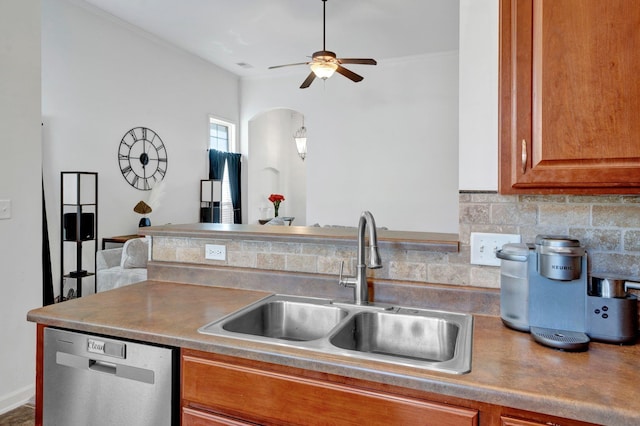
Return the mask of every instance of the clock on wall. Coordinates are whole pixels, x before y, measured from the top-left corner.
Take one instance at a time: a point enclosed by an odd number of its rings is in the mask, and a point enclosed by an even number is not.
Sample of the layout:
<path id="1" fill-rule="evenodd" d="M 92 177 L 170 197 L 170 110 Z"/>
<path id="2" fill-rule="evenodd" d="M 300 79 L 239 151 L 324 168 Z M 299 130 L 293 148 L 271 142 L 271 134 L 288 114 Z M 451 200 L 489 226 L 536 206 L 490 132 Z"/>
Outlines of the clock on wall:
<path id="1" fill-rule="evenodd" d="M 167 168 L 167 154 L 166 149 L 161 139 L 155 131 L 145 127 L 135 127 L 125 133 L 121 140 L 118 151 L 118 160 L 121 172 L 126 181 L 132 186 L 140 190 L 148 190 L 152 189 L 154 185 L 162 180 L 166 174 Z"/>

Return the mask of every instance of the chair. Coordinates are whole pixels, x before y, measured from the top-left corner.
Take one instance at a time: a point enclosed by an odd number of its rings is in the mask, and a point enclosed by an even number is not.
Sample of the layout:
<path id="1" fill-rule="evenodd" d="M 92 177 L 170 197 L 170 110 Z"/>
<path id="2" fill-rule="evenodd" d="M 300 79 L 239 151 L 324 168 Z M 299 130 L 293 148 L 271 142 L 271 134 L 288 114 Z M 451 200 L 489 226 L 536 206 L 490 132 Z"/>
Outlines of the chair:
<path id="1" fill-rule="evenodd" d="M 147 280 L 147 263 L 149 256 L 149 245 L 146 238 L 137 238 L 126 241 L 123 247 L 98 251 L 96 255 L 96 269 L 97 291 L 101 292 L 117 288 L 141 281 Z"/>

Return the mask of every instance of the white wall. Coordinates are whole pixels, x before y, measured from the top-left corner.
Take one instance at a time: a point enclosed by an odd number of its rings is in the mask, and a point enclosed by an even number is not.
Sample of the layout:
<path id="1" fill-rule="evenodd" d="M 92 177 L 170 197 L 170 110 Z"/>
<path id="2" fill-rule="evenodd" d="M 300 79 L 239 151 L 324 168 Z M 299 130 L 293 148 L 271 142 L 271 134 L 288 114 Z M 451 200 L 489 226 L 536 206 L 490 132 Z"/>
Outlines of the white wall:
<path id="1" fill-rule="evenodd" d="M 498 32 L 498 0 L 460 0 L 460 108 L 459 190 L 486 190 L 497 191 L 498 183 Z"/>
<path id="2" fill-rule="evenodd" d="M 160 207 L 150 214 L 151 225 L 198 222 L 199 218 L 199 180 L 208 178 L 208 114 L 239 124 L 239 77 L 156 39 L 149 35 L 89 6 L 63 0 L 43 0 L 42 47 L 42 112 L 44 124 L 44 147 L 46 187 L 54 272 L 54 288 L 58 290 L 59 256 L 59 184 L 61 171 L 78 170 L 99 172 L 99 237 L 136 233 L 140 216 L 132 211 L 137 201 L 149 199 L 150 192 L 134 189 L 123 179 L 116 156 L 120 140 L 129 129 L 139 126 L 150 127 L 162 138 L 168 152 L 168 166 L 165 181 L 165 193 Z"/>
<path id="3" fill-rule="evenodd" d="M 294 225 L 306 225 L 306 165 L 298 156 L 293 137 L 294 132 L 302 125 L 302 116 L 297 112 L 287 109 L 275 109 L 259 115 L 249 122 L 249 133 L 255 135 L 249 142 L 249 151 L 253 154 L 248 164 L 248 179 L 251 184 L 252 191 L 247 210 L 248 223 L 257 223 L 258 219 L 272 218 L 274 214 L 273 204 L 267 200 L 271 193 L 285 194 L 285 201 L 280 204 L 279 216 L 295 216 Z"/>
<path id="4" fill-rule="evenodd" d="M 0 8 L 0 200 L 11 200 L 11 218 L 0 220 L 0 286 L 2 293 L 0 300 L 0 413 L 7 411 L 23 403 L 33 395 L 35 378 L 35 325 L 26 321 L 26 312 L 41 305 L 42 299 L 42 260 L 41 169 L 40 90 L 40 0 L 1 0 Z"/>
<path id="5" fill-rule="evenodd" d="M 372 210 L 378 225 L 400 230 L 457 232 L 458 226 L 458 59 L 457 52 L 446 52 L 392 61 L 380 61 L 378 66 L 352 66 L 354 71 L 362 73 L 365 79 L 356 84 L 337 74 L 326 82 L 317 80 L 305 91 L 298 88 L 308 71 L 302 67 L 266 78 L 242 79 L 242 149 L 251 163 L 253 154 L 248 148 L 247 121 L 263 111 L 278 107 L 287 107 L 304 113 L 308 132 L 307 179 L 307 223 L 333 224 L 355 226 L 362 210 Z M 248 192 L 250 197 L 254 190 L 250 180 Z"/>

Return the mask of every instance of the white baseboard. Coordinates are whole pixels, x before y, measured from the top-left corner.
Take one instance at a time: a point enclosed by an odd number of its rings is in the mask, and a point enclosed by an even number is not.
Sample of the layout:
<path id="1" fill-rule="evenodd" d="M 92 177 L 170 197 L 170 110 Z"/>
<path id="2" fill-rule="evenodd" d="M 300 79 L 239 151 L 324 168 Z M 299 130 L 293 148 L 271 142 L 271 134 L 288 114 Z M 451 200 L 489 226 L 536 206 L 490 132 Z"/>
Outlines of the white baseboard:
<path id="1" fill-rule="evenodd" d="M 33 403 L 34 399 L 35 391 L 35 385 L 31 385 L 6 395 L 0 395 L 0 414 L 3 414 L 29 402 Z"/>

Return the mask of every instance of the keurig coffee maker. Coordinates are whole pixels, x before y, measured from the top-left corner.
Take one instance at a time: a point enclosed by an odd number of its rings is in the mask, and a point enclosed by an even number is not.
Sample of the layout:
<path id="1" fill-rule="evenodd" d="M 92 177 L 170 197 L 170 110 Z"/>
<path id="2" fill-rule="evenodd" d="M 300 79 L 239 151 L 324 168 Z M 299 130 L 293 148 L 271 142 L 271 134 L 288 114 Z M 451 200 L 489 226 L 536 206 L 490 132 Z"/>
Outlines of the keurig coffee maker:
<path id="1" fill-rule="evenodd" d="M 501 319 L 507 327 L 521 331 L 530 332 L 537 343 L 556 348 L 574 351 L 587 350 L 590 339 L 610 343 L 630 343 L 635 341 L 637 333 L 637 297 L 627 294 L 627 288 L 640 288 L 638 284 L 630 281 L 595 275 L 589 282 L 587 274 L 587 254 L 580 242 L 567 236 L 549 235 L 538 235 L 534 244 L 507 244 L 495 254 L 501 259 Z"/>
<path id="2" fill-rule="evenodd" d="M 587 294 L 587 258 L 585 250 L 578 240 L 559 235 L 538 235 L 534 244 L 507 244 L 495 254 L 501 259 L 501 318 L 505 325 L 516 330 L 530 332 L 536 342 L 547 346 L 572 351 L 587 350 L 590 339 L 586 333 L 585 307 Z"/>
<path id="3" fill-rule="evenodd" d="M 547 346 L 568 350 L 586 350 L 590 340 L 586 333 L 585 308 L 587 288 L 587 256 L 584 248 L 578 240 L 565 236 L 537 235 L 535 245 L 534 257 L 536 265 L 530 268 L 529 277 L 529 316 L 530 332 L 537 342 Z"/>

